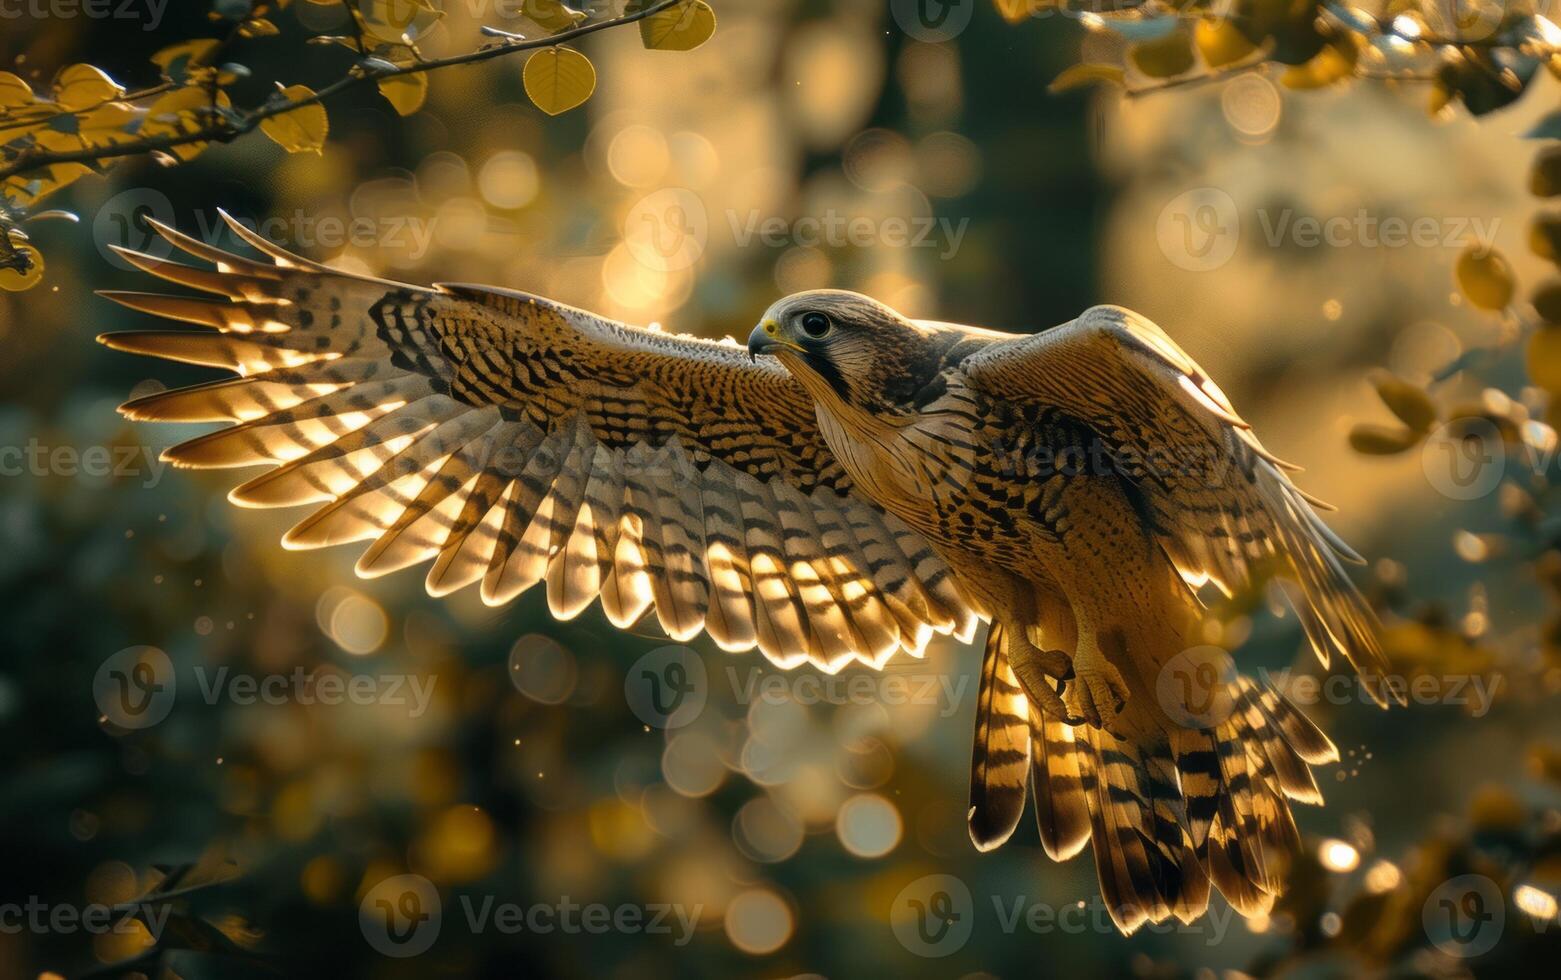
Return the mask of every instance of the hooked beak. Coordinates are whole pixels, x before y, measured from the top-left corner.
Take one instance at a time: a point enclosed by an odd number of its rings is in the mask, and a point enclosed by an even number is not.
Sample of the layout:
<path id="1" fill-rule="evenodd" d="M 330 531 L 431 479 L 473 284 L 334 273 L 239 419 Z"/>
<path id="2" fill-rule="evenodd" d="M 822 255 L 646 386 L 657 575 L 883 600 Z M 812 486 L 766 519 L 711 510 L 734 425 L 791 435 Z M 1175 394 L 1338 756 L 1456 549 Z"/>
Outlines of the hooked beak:
<path id="1" fill-rule="evenodd" d="M 766 318 L 750 333 L 747 344 L 751 360 L 756 361 L 758 354 L 767 354 L 781 348 L 802 351 L 801 347 L 783 336 L 779 323 L 772 318 Z"/>

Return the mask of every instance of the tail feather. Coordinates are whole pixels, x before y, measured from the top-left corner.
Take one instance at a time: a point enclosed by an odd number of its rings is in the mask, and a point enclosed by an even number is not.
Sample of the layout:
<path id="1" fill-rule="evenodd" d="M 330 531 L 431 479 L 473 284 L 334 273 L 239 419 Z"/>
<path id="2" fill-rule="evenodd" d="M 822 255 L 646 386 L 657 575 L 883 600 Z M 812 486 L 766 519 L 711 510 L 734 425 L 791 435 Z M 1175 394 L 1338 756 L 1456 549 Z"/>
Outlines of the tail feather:
<path id="1" fill-rule="evenodd" d="M 1023 815 L 1031 748 L 1031 737 L 1028 703 L 1003 651 L 1004 627 L 994 623 L 988 632 L 977 700 L 977 717 L 973 751 L 971 793 L 967 827 L 977 848 L 985 852 L 1002 844 L 1011 836 Z"/>
<path id="2" fill-rule="evenodd" d="M 1053 860 L 1067 859 L 1092 842 L 1101 893 L 1116 924 L 1124 933 L 1172 917 L 1188 923 L 1205 913 L 1212 888 L 1217 888 L 1244 916 L 1268 913 L 1302 844 L 1289 802 L 1321 803 L 1321 795 L 1308 767 L 1337 757 L 1330 742 L 1277 691 L 1243 676 L 1232 687 L 1233 714 L 1209 729 L 1177 729 L 1166 735 L 1119 736 L 1091 726 L 1072 727 L 1032 712 L 1031 778 L 1042 845 Z"/>
<path id="3" fill-rule="evenodd" d="M 1074 729 L 1032 708 L 1032 768 L 1031 777 L 1038 829 L 1042 845 L 1051 859 L 1059 862 L 1075 856 L 1090 841 L 1091 827 L 1073 736 Z"/>

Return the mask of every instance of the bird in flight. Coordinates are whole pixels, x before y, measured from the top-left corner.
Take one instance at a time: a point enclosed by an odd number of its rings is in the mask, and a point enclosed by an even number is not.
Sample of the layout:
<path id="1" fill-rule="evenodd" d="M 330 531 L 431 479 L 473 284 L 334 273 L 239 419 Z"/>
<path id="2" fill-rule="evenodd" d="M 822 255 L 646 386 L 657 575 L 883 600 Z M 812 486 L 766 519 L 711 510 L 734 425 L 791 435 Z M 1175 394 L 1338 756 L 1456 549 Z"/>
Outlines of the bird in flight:
<path id="1" fill-rule="evenodd" d="M 625 629 L 650 613 L 679 642 L 704 631 L 725 651 L 758 650 L 778 667 L 836 671 L 855 661 L 879 669 L 899 650 L 919 657 L 934 632 L 968 641 L 988 621 L 980 678 L 968 822 L 974 845 L 987 851 L 1011 837 L 1031 795 L 1042 845 L 1059 862 L 1092 844 L 1102 895 L 1119 929 L 1203 915 L 1214 886 L 1244 915 L 1268 912 L 1301 841 L 1288 801 L 1322 802 L 1309 766 L 1337 761 L 1335 746 L 1275 687 L 1228 670 L 1203 685 L 1222 711 L 1177 702 L 1204 634 L 1203 584 L 1229 593 L 1280 580 L 1318 657 L 1343 656 L 1368 681 L 1385 673 L 1376 618 L 1343 566 L 1357 557 L 1328 527 L 1203 371 L 1151 321 L 1105 305 L 1031 336 L 907 318 L 863 295 L 826 289 L 787 296 L 765 312 L 744 348 L 615 322 L 538 296 L 478 285 L 413 286 L 339 271 L 289 253 L 228 218 L 229 227 L 266 259 L 239 257 L 153 221 L 166 241 L 215 269 L 116 248 L 132 266 L 205 295 L 104 292 L 128 308 L 207 328 L 110 333 L 99 339 L 113 349 L 231 370 L 237 377 L 136 398 L 121 409 L 132 420 L 234 423 L 165 450 L 164 459 L 188 468 L 268 467 L 229 493 L 240 507 L 314 506 L 282 539 L 289 549 L 369 542 L 356 567 L 366 577 L 431 562 L 425 586 L 437 597 L 476 583 L 486 603 L 503 604 L 541 583 L 553 615 L 571 619 L 599 598 L 607 619 Z"/>

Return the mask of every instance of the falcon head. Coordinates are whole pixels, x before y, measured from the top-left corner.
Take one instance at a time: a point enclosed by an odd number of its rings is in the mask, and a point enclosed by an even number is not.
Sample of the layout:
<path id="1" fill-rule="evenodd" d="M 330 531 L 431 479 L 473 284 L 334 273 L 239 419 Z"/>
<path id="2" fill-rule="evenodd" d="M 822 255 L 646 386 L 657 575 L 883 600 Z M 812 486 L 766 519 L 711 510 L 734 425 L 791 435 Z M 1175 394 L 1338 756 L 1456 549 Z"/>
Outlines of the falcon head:
<path id="1" fill-rule="evenodd" d="M 932 332 L 900 315 L 895 310 L 862 294 L 841 290 L 815 290 L 792 294 L 771 305 L 747 339 L 750 355 L 771 354 L 818 399 L 833 397 L 853 407 L 890 414 L 903 405 L 908 385 L 922 373 L 921 366 L 937 360 Z"/>

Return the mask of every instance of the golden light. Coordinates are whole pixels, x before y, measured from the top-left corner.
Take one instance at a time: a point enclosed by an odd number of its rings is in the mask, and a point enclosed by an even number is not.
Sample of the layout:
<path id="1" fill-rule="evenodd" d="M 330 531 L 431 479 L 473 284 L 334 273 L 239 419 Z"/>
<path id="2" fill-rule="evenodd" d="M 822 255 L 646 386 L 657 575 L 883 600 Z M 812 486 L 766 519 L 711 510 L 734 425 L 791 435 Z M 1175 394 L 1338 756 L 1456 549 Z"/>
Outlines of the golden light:
<path id="1" fill-rule="evenodd" d="M 630 187 L 648 187 L 656 183 L 666 171 L 671 160 L 668 143 L 663 134 L 649 125 L 633 124 L 622 129 L 612 138 L 607 151 L 607 162 L 610 173 L 620 183 Z"/>
<path id="2" fill-rule="evenodd" d="M 523 208 L 535 199 L 540 189 L 540 176 L 535 162 L 530 155 L 519 151 L 502 151 L 490 157 L 481 167 L 478 177 L 479 194 L 492 207 L 508 210 Z"/>
<path id="3" fill-rule="evenodd" d="M 784 861 L 792 856 L 800 849 L 804 836 L 803 822 L 778 804 L 768 795 L 749 800 L 738 812 L 733 821 L 733 838 L 739 849 L 753 860 L 768 863 Z"/>
<path id="4" fill-rule="evenodd" d="M 489 817 L 478 807 L 464 804 L 451 807 L 434 817 L 414 844 L 412 850 L 417 870 L 437 882 L 446 883 L 471 881 L 488 873 L 498 858 L 497 833 Z"/>
<path id="5" fill-rule="evenodd" d="M 516 689 L 532 700 L 544 704 L 561 704 L 573 694 L 578 680 L 578 667 L 573 653 L 553 639 L 542 634 L 528 634 L 517 639 L 511 649 L 508 660 L 509 676 Z"/>
<path id="6" fill-rule="evenodd" d="M 1365 889 L 1369 892 L 1375 894 L 1382 894 L 1398 888 L 1402 881 L 1402 874 L 1397 866 L 1388 860 L 1379 860 L 1372 865 L 1366 873 L 1364 880 Z"/>
<path id="7" fill-rule="evenodd" d="M 903 825 L 899 812 L 891 801 L 877 794 L 868 793 L 855 796 L 847 800 L 838 813 L 836 821 L 836 833 L 845 849 L 857 857 L 870 858 L 882 857 L 896 847 L 902 837 Z"/>
<path id="8" fill-rule="evenodd" d="M 1282 98 L 1279 90 L 1265 77 L 1257 73 L 1246 73 L 1238 76 L 1225 85 L 1221 92 L 1221 108 L 1227 123 L 1241 136 L 1258 141 L 1265 139 L 1277 128 L 1282 112 Z"/>
<path id="9" fill-rule="evenodd" d="M 725 779 L 727 770 L 721 758 L 719 745 L 707 733 L 697 732 L 681 732 L 670 740 L 663 753 L 661 764 L 663 776 L 668 786 L 682 795 L 695 798 L 706 796 L 715 791 Z"/>
<path id="10" fill-rule="evenodd" d="M 317 621 L 322 631 L 345 652 L 356 655 L 366 655 L 379 649 L 388 636 L 389 622 L 386 613 L 374 600 L 356 591 L 342 587 L 327 589 L 316 605 Z"/>
<path id="11" fill-rule="evenodd" d="M 1330 838 L 1323 841 L 1319 847 L 1318 856 L 1319 860 L 1326 869 L 1338 873 L 1349 873 L 1359 866 L 1360 856 L 1356 848 L 1345 841 Z"/>
<path id="12" fill-rule="evenodd" d="M 1558 902 L 1555 896 L 1531 884 L 1524 883 L 1516 888 L 1513 895 L 1514 904 L 1536 920 L 1548 921 L 1556 919 L 1558 912 Z"/>
<path id="13" fill-rule="evenodd" d="M 725 933 L 734 946 L 743 952 L 755 955 L 765 955 L 776 951 L 790 939 L 794 926 L 792 912 L 784 900 L 773 891 L 762 887 L 741 892 L 728 903 L 724 918 Z"/>

